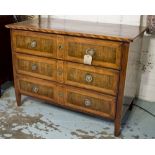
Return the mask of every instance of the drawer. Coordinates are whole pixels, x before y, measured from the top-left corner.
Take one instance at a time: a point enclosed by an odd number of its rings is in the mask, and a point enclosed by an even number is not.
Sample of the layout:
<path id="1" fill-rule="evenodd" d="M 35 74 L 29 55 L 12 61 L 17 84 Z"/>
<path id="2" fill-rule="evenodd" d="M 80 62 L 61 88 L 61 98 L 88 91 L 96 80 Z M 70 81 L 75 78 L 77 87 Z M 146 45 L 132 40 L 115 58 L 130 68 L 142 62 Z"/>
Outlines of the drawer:
<path id="1" fill-rule="evenodd" d="M 114 119 L 115 115 L 116 99 L 116 97 L 95 92 L 77 88 L 75 87 L 63 85 L 53 82 L 49 82 L 35 78 L 25 77 L 21 76 L 17 76 L 17 82 L 20 93 L 23 94 L 41 99 L 46 100 L 53 103 L 54 104 L 59 104 L 64 106 L 64 107 L 87 113 L 94 114 L 100 116 L 109 118 Z"/>
<path id="2" fill-rule="evenodd" d="M 47 34 L 35 32 L 23 31 L 17 30 L 19 31 L 13 30 L 13 34 L 12 32 L 13 38 L 12 36 L 13 42 L 13 47 L 14 51 L 22 53 L 30 54 L 35 55 L 48 57 L 52 57 L 56 58 L 57 42 L 57 36 L 52 34 Z"/>
<path id="3" fill-rule="evenodd" d="M 57 99 L 57 85 L 54 83 L 47 82 L 42 80 L 26 77 L 18 77 L 17 79 L 19 90 L 22 94 L 28 95 L 39 98 L 51 101 L 56 101 Z"/>
<path id="4" fill-rule="evenodd" d="M 85 53 L 90 54 L 90 51 L 93 51 L 94 53 L 92 57 L 92 65 L 111 68 L 118 69 L 120 69 L 121 53 L 121 42 L 105 41 L 97 39 L 90 39 L 74 37 L 67 37 L 66 35 L 65 40 L 65 59 L 71 61 L 76 62 L 83 63 L 84 55 L 87 54 Z"/>
<path id="5" fill-rule="evenodd" d="M 64 73 L 64 78 L 65 84 L 80 87 L 97 91 L 108 94 L 115 95 L 117 94 L 117 90 L 119 77 L 119 72 L 115 70 L 102 68 L 91 66 L 84 65 L 80 64 L 65 62 Z"/>
<path id="6" fill-rule="evenodd" d="M 16 65 L 16 69 L 17 73 L 33 76 L 39 78 L 50 80 L 56 81 L 57 73 L 56 74 L 56 69 L 57 65 L 56 60 L 52 59 L 36 57 L 37 56 L 31 56 L 23 54 L 14 54 Z"/>
<path id="7" fill-rule="evenodd" d="M 82 90 L 84 89 L 79 89 L 71 87 L 67 87 L 66 90 L 66 105 L 75 109 L 77 109 L 83 112 L 86 112 L 109 118 L 114 119 L 115 115 L 116 98 L 109 95 L 99 94 L 101 93 L 95 93 L 90 91 Z"/>

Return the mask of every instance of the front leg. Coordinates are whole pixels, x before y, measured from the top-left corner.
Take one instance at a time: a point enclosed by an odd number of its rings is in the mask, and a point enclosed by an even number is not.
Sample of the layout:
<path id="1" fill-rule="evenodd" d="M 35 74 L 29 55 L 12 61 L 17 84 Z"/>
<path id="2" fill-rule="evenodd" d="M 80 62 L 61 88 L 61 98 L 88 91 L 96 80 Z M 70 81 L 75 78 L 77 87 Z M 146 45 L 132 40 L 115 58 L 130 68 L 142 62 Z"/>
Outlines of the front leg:
<path id="1" fill-rule="evenodd" d="M 18 91 L 15 87 L 15 92 L 16 98 L 17 106 L 21 106 L 21 95 L 19 91 L 19 89 Z"/>
<path id="2" fill-rule="evenodd" d="M 116 119 L 115 120 L 114 133 L 114 134 L 117 138 L 121 133 L 121 119 L 118 118 Z"/>

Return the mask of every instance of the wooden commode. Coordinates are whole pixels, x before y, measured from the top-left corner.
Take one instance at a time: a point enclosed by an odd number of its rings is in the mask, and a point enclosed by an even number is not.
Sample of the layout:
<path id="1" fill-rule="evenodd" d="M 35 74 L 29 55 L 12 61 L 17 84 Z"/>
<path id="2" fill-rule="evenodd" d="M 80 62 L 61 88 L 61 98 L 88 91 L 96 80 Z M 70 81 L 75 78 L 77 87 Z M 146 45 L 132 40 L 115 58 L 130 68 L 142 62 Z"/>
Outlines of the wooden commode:
<path id="1" fill-rule="evenodd" d="M 7 25 L 11 30 L 12 55 L 13 59 L 14 81 L 17 105 L 21 105 L 21 94 L 41 99 L 53 104 L 81 112 L 103 117 L 115 121 L 115 135 L 119 137 L 121 126 L 121 122 L 124 114 L 123 105 L 124 103 L 130 105 L 135 97 L 138 83 L 137 78 L 137 66 L 140 55 L 142 37 L 146 28 L 142 27 L 122 25 L 97 23 L 71 20 L 57 19 L 53 18 L 49 19 L 45 19 L 41 18 Z"/>

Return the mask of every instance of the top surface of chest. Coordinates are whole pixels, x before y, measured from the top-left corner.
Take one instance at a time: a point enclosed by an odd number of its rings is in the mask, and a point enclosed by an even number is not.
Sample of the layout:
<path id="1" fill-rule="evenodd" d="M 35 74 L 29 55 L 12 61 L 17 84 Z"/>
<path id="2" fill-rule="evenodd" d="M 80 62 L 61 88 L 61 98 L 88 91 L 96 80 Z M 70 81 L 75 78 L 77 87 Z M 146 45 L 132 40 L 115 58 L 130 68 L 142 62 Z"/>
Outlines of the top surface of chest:
<path id="1" fill-rule="evenodd" d="M 132 41 L 146 30 L 146 27 L 133 26 L 116 24 L 99 23 L 82 21 L 72 20 L 59 19 L 53 18 L 49 19 L 45 18 L 30 20 L 22 22 L 12 24 L 5 26 L 12 29 L 16 29 L 34 31 L 51 33 L 68 35 L 75 36 L 86 37 L 93 38 L 110 40 L 117 41 L 123 41 L 128 42 Z"/>

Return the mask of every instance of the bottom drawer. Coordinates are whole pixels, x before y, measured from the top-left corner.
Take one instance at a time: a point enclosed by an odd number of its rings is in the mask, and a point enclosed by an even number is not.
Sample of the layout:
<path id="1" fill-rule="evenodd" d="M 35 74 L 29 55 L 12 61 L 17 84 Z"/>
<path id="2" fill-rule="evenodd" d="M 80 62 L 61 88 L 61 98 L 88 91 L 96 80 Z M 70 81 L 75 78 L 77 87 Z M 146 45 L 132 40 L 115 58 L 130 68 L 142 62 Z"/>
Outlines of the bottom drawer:
<path id="1" fill-rule="evenodd" d="M 115 106 L 116 98 L 111 96 L 98 93 L 95 93 L 91 91 L 86 91 L 86 90 L 69 87 L 67 87 L 66 90 L 66 105 L 84 112 L 93 113 L 93 114 L 114 119 L 115 115 Z"/>
<path id="2" fill-rule="evenodd" d="M 47 82 L 47 81 L 34 78 L 18 77 L 18 84 L 21 94 L 29 95 L 38 98 L 47 100 L 47 101 L 62 105 L 67 108 L 67 107 L 78 111 L 93 114 L 100 116 L 105 117 L 112 119 L 114 119 L 115 115 L 115 112 L 116 98 L 112 96 L 87 90 L 69 86 L 65 85 L 62 85 L 55 82 Z"/>
<path id="3" fill-rule="evenodd" d="M 55 83 L 51 83 L 50 81 L 50 83 L 43 80 L 39 80 L 34 78 L 25 78 L 23 77 L 21 78 L 22 77 L 18 78 L 18 84 L 20 92 L 26 95 L 28 95 L 43 99 L 45 99 L 51 101 L 56 101 L 57 97 L 56 95 L 57 91 L 54 89 L 56 89 L 56 85 Z"/>

